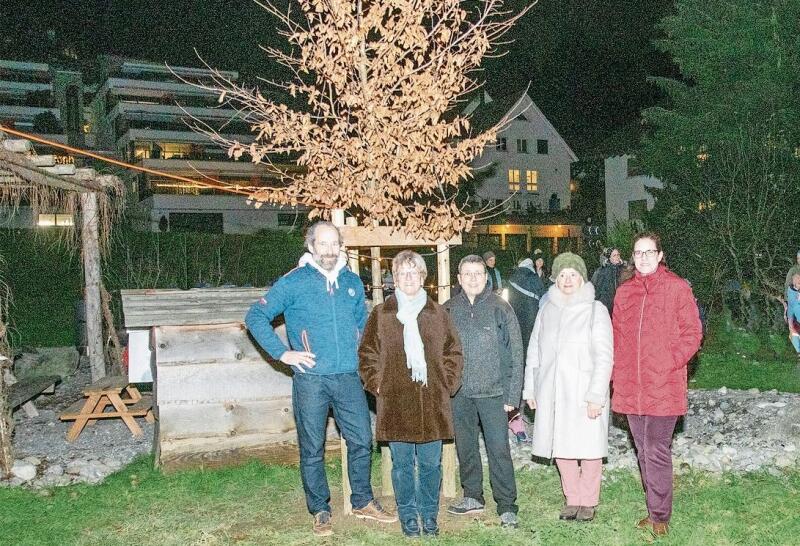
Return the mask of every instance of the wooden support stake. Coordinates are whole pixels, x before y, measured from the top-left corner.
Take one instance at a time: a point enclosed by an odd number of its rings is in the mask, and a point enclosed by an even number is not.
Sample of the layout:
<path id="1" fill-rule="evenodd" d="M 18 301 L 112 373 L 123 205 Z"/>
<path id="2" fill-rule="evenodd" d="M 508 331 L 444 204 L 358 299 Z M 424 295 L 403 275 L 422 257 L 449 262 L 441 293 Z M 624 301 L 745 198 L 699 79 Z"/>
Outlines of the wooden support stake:
<path id="1" fill-rule="evenodd" d="M 351 490 L 349 479 L 347 458 L 348 454 L 347 445 L 343 436 L 340 440 L 340 451 L 341 457 L 342 477 L 343 511 L 345 515 L 352 515 L 352 506 L 350 502 Z M 345 217 L 343 209 L 334 209 L 331 213 L 331 221 L 336 227 L 340 228 L 345 225 Z"/>
<path id="2" fill-rule="evenodd" d="M 456 455 L 454 442 L 448 442 L 443 445 L 442 458 L 442 492 L 445 497 L 452 498 L 456 497 Z M 437 244 L 437 271 L 438 293 L 438 302 L 442 304 L 450 299 L 450 264 L 449 245 L 445 244 Z"/>
<path id="3" fill-rule="evenodd" d="M 87 353 L 89 357 L 92 382 L 96 381 L 106 376 L 103 346 L 100 282 L 101 275 L 98 224 L 98 209 L 97 196 L 94 192 L 81 193 L 82 225 L 81 236 L 85 283 L 84 291 L 85 315 L 87 338 Z"/>
<path id="4" fill-rule="evenodd" d="M 371 253 L 371 264 L 372 282 L 373 290 L 372 290 L 373 306 L 384 302 L 383 294 L 381 268 L 381 251 L 380 247 L 371 247 L 370 251 Z"/>

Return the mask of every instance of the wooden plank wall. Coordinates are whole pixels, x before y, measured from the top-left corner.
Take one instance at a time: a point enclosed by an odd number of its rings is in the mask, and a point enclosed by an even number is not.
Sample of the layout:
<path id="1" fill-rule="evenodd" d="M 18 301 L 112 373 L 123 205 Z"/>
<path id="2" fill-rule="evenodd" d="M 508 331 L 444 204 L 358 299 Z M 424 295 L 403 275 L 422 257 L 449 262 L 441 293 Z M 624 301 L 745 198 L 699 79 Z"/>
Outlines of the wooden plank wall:
<path id="1" fill-rule="evenodd" d="M 285 365 L 270 359 L 256 347 L 241 322 L 215 325 L 157 326 L 153 331 L 156 359 L 154 382 L 158 415 L 157 427 L 157 463 L 167 470 L 191 466 L 221 466 L 257 457 L 270 462 L 292 462 L 297 460 L 296 439 L 295 425 L 291 401 L 291 373 Z M 331 419 L 328 434 L 332 445 L 338 444 L 338 437 Z"/>
<path id="2" fill-rule="evenodd" d="M 185 290 L 148 289 L 140 290 L 121 290 L 122 299 L 126 328 L 149 327 L 171 325 L 197 325 L 241 322 L 250 306 L 267 292 L 269 288 L 208 288 Z"/>

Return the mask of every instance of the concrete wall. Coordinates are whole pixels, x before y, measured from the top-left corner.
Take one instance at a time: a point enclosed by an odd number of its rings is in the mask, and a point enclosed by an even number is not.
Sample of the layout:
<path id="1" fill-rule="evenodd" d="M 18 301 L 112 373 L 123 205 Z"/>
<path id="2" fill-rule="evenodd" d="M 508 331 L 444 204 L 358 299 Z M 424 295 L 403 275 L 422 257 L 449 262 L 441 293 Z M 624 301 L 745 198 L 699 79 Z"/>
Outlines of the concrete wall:
<path id="1" fill-rule="evenodd" d="M 292 209 L 264 205 L 257 209 L 253 206 L 247 204 L 244 196 L 210 195 L 188 196 L 161 194 L 155 194 L 141 201 L 139 207 L 150 225 L 141 226 L 152 231 L 158 231 L 161 217 L 169 218 L 169 213 L 221 213 L 223 217 L 223 232 L 233 234 L 247 234 L 254 233 L 262 229 L 282 229 L 289 230 L 292 226 L 278 226 L 278 214 L 293 214 Z M 305 210 L 298 215 L 296 229 L 300 226 L 306 213 Z"/>

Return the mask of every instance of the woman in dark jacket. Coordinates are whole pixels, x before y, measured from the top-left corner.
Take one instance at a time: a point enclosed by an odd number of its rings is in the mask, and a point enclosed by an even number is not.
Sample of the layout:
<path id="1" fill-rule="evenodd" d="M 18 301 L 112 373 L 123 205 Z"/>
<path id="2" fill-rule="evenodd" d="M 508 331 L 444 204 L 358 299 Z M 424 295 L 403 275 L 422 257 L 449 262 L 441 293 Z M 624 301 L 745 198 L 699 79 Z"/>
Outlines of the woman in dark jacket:
<path id="1" fill-rule="evenodd" d="M 375 307 L 368 320 L 359 351 L 361 376 L 366 390 L 375 395 L 377 404 L 376 440 L 388 442 L 392 455 L 392 483 L 394 487 L 401 529 L 407 537 L 420 536 L 419 518 L 422 520 L 422 534 L 437 535 L 439 531 L 437 521 L 441 475 L 442 440 L 454 438 L 450 399 L 460 387 L 463 359 L 461 343 L 448 314 L 441 306 L 430 299 L 422 288 L 427 272 L 424 261 L 419 254 L 405 249 L 394 258 L 392 266 L 396 291 L 386 302 Z"/>
<path id="2" fill-rule="evenodd" d="M 671 441 L 676 422 L 687 410 L 687 363 L 699 348 L 702 337 L 702 328 L 696 303 L 689 284 L 664 266 L 660 237 L 653 233 L 641 233 L 634 239 L 633 276 L 617 288 L 612 318 L 614 351 L 612 411 L 626 415 L 636 448 L 649 514 L 636 525 L 642 529 L 648 529 L 655 535 L 666 535 L 672 511 L 672 466 Z"/>

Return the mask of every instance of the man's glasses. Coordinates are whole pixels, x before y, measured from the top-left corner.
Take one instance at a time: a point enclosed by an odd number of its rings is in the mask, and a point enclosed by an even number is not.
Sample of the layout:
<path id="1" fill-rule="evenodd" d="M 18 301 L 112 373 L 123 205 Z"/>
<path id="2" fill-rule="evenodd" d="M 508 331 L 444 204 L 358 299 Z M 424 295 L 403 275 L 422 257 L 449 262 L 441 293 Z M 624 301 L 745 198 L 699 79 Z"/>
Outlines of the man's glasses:
<path id="1" fill-rule="evenodd" d="M 462 273 L 459 275 L 469 278 L 480 278 L 486 275 L 486 273 L 484 272 L 464 272 L 466 273 Z"/>
<path id="2" fill-rule="evenodd" d="M 647 250 L 643 250 L 645 251 L 638 250 L 634 250 L 633 254 L 635 258 L 640 258 L 643 256 L 645 256 L 649 258 L 656 256 L 659 251 L 655 249 L 651 249 Z"/>

